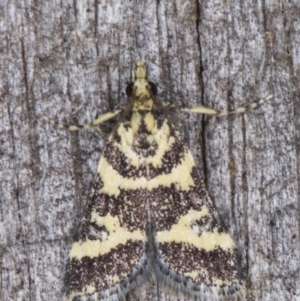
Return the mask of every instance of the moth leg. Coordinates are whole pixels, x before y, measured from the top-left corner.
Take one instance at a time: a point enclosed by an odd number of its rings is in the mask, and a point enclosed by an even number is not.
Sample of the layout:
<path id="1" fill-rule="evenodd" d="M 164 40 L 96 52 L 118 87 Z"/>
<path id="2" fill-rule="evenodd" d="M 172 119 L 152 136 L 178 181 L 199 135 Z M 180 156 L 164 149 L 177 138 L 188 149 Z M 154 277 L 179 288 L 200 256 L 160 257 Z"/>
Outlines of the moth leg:
<path id="1" fill-rule="evenodd" d="M 56 127 L 60 129 L 66 129 L 71 131 L 75 131 L 85 129 L 95 128 L 95 126 L 102 136 L 104 136 L 104 135 L 98 126 L 103 123 L 113 118 L 118 115 L 121 111 L 122 110 L 117 110 L 113 112 L 108 112 L 100 116 L 91 122 L 92 123 L 81 125 L 75 124 L 71 125 L 59 123 L 56 121 L 52 119 L 46 118 L 48 117 L 43 117 L 44 121 L 45 120 Z"/>
<path id="2" fill-rule="evenodd" d="M 266 97 L 248 104 L 242 107 L 240 107 L 232 111 L 222 110 L 218 110 L 210 108 L 203 106 L 202 105 L 191 108 L 182 108 L 181 110 L 185 112 L 190 112 L 194 113 L 210 115 L 215 116 L 227 116 L 225 115 L 244 113 L 250 110 L 255 109 L 262 105 L 265 102 L 273 97 L 273 95 L 270 95 Z"/>

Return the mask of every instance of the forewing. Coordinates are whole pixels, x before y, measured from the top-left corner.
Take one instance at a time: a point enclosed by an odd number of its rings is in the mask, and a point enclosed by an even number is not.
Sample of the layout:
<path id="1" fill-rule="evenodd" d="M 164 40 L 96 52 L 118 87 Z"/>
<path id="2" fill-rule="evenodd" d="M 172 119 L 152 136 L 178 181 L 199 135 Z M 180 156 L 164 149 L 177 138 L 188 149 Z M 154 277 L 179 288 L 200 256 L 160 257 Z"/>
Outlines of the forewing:
<path id="1" fill-rule="evenodd" d="M 145 235 L 145 190 L 135 187 L 126 186 L 125 182 L 130 181 L 130 172 L 134 172 L 134 168 L 122 151 L 122 146 L 126 151 L 126 145 L 121 146 L 116 131 L 110 138 L 104 149 L 98 168 L 97 175 L 94 181 L 89 203 L 85 210 L 84 217 L 82 221 L 79 240 L 73 243 L 70 253 L 67 267 L 66 288 L 65 300 L 71 301 L 100 300 L 113 301 L 124 300 L 128 292 L 143 285 L 150 276 L 150 271 L 145 254 L 145 246 L 147 242 Z"/>
<path id="2" fill-rule="evenodd" d="M 164 127 L 169 126 L 169 130 L 161 128 L 158 132 L 159 137 L 162 130 L 169 133 L 165 138 L 168 142 L 165 152 L 161 154 L 161 163 L 159 167 L 149 166 L 149 182 L 157 181 L 162 183 L 157 188 L 151 190 L 151 207 L 152 217 L 155 222 L 155 234 L 157 258 L 156 257 L 155 273 L 159 282 L 165 287 L 174 292 L 180 292 L 188 294 L 199 300 L 245 300 L 245 288 L 238 274 L 238 267 L 235 244 L 231 237 L 225 229 L 219 219 L 215 208 L 206 190 L 203 182 L 195 166 L 194 160 L 189 150 L 176 131 L 172 127 L 166 123 Z"/>

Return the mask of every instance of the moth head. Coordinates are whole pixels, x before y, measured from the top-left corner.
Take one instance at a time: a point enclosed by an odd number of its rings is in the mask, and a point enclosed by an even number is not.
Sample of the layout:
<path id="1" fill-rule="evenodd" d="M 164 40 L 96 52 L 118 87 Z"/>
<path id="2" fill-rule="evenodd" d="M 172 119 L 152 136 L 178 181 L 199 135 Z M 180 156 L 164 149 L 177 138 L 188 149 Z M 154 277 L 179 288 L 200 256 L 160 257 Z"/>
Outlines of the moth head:
<path id="1" fill-rule="evenodd" d="M 135 81 L 128 84 L 126 88 L 126 93 L 130 98 L 131 96 L 134 100 L 141 101 L 148 100 L 155 96 L 157 92 L 157 88 L 155 84 L 154 83 L 147 80 L 147 73 L 146 64 L 142 61 L 138 61 L 136 62 L 135 71 Z"/>

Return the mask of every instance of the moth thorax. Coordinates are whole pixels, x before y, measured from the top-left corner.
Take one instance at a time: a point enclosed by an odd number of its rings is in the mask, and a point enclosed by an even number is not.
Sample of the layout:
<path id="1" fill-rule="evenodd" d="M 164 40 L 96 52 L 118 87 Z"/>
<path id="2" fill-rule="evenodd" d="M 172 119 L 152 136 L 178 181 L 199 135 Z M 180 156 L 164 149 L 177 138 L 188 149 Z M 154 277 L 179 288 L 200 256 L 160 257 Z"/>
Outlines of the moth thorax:
<path id="1" fill-rule="evenodd" d="M 150 98 L 151 96 L 151 89 L 149 84 L 147 80 L 145 79 L 136 79 L 134 83 L 134 97 L 143 97 Z"/>

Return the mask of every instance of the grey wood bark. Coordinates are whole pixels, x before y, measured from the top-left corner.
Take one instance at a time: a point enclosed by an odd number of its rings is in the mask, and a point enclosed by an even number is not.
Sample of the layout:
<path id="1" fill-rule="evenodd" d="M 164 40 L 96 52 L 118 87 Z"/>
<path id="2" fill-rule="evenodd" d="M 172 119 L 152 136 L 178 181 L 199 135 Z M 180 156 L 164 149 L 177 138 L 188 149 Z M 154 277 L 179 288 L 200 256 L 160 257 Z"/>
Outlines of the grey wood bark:
<path id="1" fill-rule="evenodd" d="M 1 180 L 0 192 L 1 300 L 61 300 L 64 268 L 69 248 L 78 225 L 103 146 L 103 140 L 95 130 L 73 134 L 55 129 L 42 121 L 43 116 L 69 122 L 86 123 L 102 113 L 113 109 L 126 102 L 125 87 L 132 80 L 134 63 L 138 59 L 146 60 L 149 70 L 149 79 L 158 84 L 158 99 L 172 101 L 177 104 L 191 106 L 201 103 L 215 108 L 230 109 L 273 93 L 275 98 L 252 113 L 219 119 L 213 124 L 200 116 L 186 115 L 176 123 L 189 144 L 206 181 L 208 190 L 238 245 L 247 282 L 250 300 L 300 300 L 299 150 L 300 126 L 300 51 L 300 5 L 298 0 L 240 0 L 158 1 L 74 0 L 58 1 L 2 0 L 0 4 L 0 126 L 1 152 L 0 170 Z M 144 292 L 144 300 L 179 300 L 163 293 L 153 284 Z M 109 131 L 112 122 L 102 129 Z"/>

